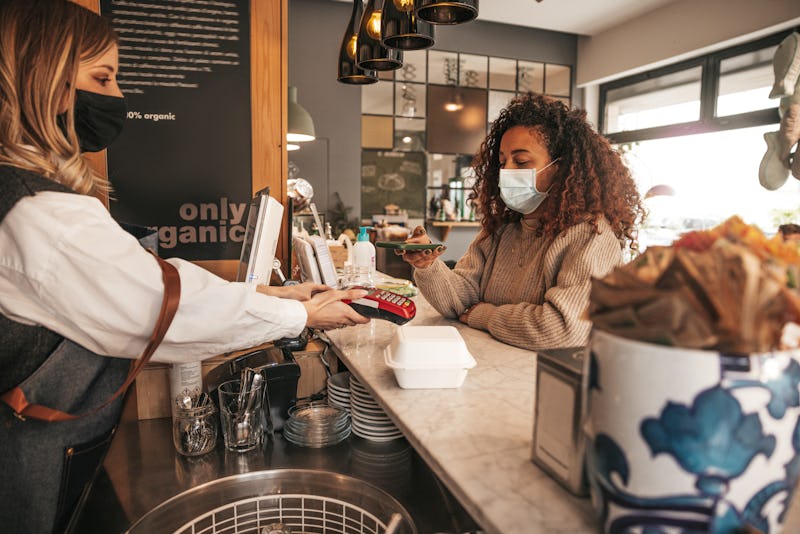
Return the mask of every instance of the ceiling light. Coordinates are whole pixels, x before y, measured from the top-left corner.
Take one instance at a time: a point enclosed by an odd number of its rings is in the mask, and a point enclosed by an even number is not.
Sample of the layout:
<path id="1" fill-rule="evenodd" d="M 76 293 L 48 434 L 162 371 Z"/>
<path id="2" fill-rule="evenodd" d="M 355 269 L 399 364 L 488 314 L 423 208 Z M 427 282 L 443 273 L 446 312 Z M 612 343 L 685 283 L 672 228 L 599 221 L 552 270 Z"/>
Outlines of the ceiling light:
<path id="1" fill-rule="evenodd" d="M 417 9 L 417 14 L 419 18 L 434 24 L 458 24 L 468 22 L 474 19 L 478 16 L 478 0 L 421 0 L 420 5 Z"/>
<path id="2" fill-rule="evenodd" d="M 381 22 L 381 42 L 386 47 L 404 50 L 417 50 L 427 48 L 434 44 L 434 28 L 430 23 L 419 18 L 415 13 L 415 0 L 384 0 Z"/>
<path id="3" fill-rule="evenodd" d="M 357 41 L 360 24 L 363 11 L 363 4 L 362 0 L 353 0 L 353 8 L 350 20 L 343 36 L 340 48 L 337 80 L 342 83 L 348 84 L 361 85 L 372 84 L 378 81 L 377 73 L 373 70 L 366 70 L 358 67 L 356 60 L 357 48 Z"/>
<path id="4" fill-rule="evenodd" d="M 356 45 L 356 62 L 359 68 L 382 71 L 394 70 L 402 67 L 402 52 L 396 49 L 388 48 L 381 44 L 381 11 L 376 8 L 376 0 L 367 0 L 361 20 Z"/>
<path id="5" fill-rule="evenodd" d="M 460 92 L 456 92 L 453 99 L 445 103 L 444 107 L 445 111 L 454 112 L 462 110 L 464 106 L 462 98 Z"/>
<path id="6" fill-rule="evenodd" d="M 308 112 L 301 106 L 297 102 L 297 88 L 290 86 L 288 89 L 288 105 L 287 114 L 288 122 L 286 140 L 292 142 L 303 142 L 310 141 L 315 139 L 315 130 L 312 118 Z"/>

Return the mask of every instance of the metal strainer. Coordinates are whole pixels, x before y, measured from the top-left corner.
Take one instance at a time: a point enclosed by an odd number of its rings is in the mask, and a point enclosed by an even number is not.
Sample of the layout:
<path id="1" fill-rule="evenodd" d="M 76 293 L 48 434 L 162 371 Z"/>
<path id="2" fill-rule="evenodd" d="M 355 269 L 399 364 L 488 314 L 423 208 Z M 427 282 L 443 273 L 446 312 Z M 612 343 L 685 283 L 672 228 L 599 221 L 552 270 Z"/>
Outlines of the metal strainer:
<path id="1" fill-rule="evenodd" d="M 128 530 L 129 534 L 158 533 L 191 534 L 262 534 L 277 525 L 294 534 L 386 534 L 388 529 L 394 534 L 416 534 L 417 530 L 411 517 L 402 505 L 388 493 L 362 480 L 332 472 L 295 469 L 277 469 L 241 474 L 223 478 L 195 487 L 164 502 L 145 515 Z"/>

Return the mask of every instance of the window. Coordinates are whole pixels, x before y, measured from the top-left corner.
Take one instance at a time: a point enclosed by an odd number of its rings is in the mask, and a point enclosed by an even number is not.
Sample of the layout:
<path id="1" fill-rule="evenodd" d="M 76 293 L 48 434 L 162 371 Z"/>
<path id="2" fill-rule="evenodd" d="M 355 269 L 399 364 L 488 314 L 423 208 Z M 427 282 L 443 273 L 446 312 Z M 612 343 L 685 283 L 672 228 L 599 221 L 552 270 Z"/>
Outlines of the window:
<path id="1" fill-rule="evenodd" d="M 606 103 L 604 121 L 604 133 L 628 132 L 678 123 L 686 123 L 700 120 L 701 79 L 702 67 L 695 66 L 633 83 L 609 90 L 606 95 Z"/>
<path id="2" fill-rule="evenodd" d="M 778 191 L 767 191 L 759 183 L 759 167 L 766 151 L 764 134 L 778 130 L 778 99 L 768 99 L 773 80 L 772 59 L 777 46 L 790 32 L 783 32 L 764 39 L 677 64 L 602 85 L 600 89 L 600 129 L 620 151 L 632 172 L 650 215 L 640 230 L 640 248 L 670 243 L 685 231 L 711 227 L 733 215 L 740 215 L 746 222 L 757 225 L 766 233 L 773 233 L 783 222 L 800 222 L 800 181 L 790 180 Z"/>

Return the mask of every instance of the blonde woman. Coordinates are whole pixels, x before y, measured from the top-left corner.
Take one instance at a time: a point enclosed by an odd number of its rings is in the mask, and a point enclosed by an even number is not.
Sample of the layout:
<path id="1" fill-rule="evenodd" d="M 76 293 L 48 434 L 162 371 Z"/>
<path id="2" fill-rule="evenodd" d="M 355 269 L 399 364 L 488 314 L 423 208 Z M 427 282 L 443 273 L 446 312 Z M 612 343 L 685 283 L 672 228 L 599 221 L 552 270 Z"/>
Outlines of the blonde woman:
<path id="1" fill-rule="evenodd" d="M 105 180 L 91 172 L 80 152 L 103 150 L 121 130 L 126 116 L 125 102 L 116 80 L 118 65 L 117 37 L 107 20 L 66 0 L 0 0 L 0 395 L 22 384 L 29 401 L 79 415 L 98 406 L 124 383 L 130 361 L 142 354 L 158 317 L 164 289 L 158 261 L 118 226 L 95 196 L 109 189 Z M 261 287 L 254 293 L 241 284 L 229 283 L 184 260 L 168 260 L 180 277 L 181 293 L 177 313 L 152 360 L 166 362 L 193 361 L 283 337 L 298 335 L 304 327 L 331 328 L 368 322 L 340 300 L 363 296 L 363 291 L 324 291 L 328 288 L 310 283 L 287 288 Z M 81 491 L 101 459 L 104 447 L 119 416 L 119 400 L 94 413 L 71 421 L 51 423 L 17 417 L 8 405 L 0 403 L 0 469 L 4 477 L 0 489 L 0 524 L 5 532 L 47 533 L 64 529 Z M 84 451 L 89 461 L 74 461 Z"/>

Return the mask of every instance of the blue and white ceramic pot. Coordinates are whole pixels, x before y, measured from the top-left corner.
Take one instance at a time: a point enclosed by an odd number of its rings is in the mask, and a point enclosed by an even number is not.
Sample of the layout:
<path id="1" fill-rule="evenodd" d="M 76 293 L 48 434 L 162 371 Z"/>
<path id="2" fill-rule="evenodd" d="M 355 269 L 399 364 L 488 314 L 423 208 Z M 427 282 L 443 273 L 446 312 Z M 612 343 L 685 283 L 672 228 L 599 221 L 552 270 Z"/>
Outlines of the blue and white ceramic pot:
<path id="1" fill-rule="evenodd" d="M 800 351 L 745 355 L 727 355 L 716 352 L 674 348 L 628 340 L 596 330 L 592 334 L 590 357 L 586 359 L 585 420 L 587 472 L 593 504 L 605 532 L 691 532 L 734 533 L 748 527 L 767 533 L 779 532 L 800 473 L 800 390 Z"/>

